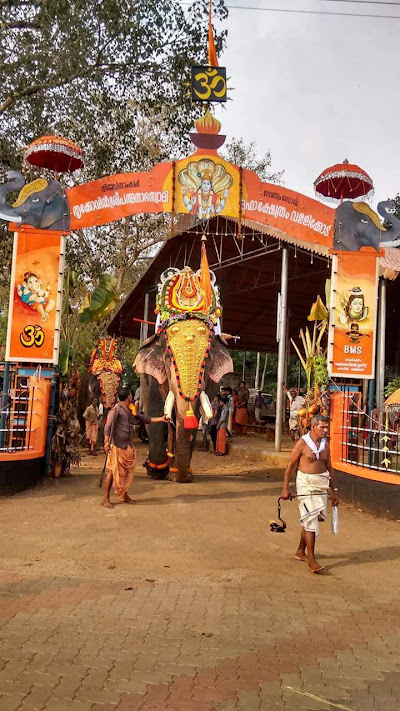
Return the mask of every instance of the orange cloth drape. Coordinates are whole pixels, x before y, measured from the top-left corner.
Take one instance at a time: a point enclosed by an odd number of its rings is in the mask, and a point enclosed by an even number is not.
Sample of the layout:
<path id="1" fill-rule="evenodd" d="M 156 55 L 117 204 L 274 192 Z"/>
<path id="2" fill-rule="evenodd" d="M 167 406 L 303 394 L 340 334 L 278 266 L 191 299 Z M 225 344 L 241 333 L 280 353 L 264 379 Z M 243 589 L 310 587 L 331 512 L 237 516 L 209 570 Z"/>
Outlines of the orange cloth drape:
<path id="1" fill-rule="evenodd" d="M 212 0 L 209 0 L 209 14 L 208 37 L 208 61 L 210 66 L 218 67 L 218 61 L 214 39 L 213 33 L 212 20 Z"/>
<path id="2" fill-rule="evenodd" d="M 226 429 L 225 429 L 219 428 L 221 429 L 218 429 L 216 445 L 216 452 L 219 454 L 226 454 Z"/>
<path id="3" fill-rule="evenodd" d="M 113 475 L 114 487 L 115 493 L 118 497 L 122 497 L 129 489 L 132 482 L 136 461 L 136 453 L 134 448 L 129 446 L 125 449 L 120 448 L 112 444 L 107 459 L 106 468 L 112 471 Z"/>

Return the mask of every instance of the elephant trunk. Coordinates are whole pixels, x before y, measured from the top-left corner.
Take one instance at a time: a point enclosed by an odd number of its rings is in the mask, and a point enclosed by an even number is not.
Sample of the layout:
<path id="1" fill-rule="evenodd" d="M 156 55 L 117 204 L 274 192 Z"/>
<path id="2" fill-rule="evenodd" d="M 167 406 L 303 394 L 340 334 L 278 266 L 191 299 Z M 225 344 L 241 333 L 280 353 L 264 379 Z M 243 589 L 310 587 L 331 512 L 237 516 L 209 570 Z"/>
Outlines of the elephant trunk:
<path id="1" fill-rule="evenodd" d="M 22 218 L 16 209 L 6 203 L 6 197 L 9 192 L 13 190 L 21 189 L 25 183 L 25 181 L 21 173 L 14 171 L 9 171 L 7 174 L 8 182 L 0 187 L 0 218 L 17 223 L 22 222 Z"/>

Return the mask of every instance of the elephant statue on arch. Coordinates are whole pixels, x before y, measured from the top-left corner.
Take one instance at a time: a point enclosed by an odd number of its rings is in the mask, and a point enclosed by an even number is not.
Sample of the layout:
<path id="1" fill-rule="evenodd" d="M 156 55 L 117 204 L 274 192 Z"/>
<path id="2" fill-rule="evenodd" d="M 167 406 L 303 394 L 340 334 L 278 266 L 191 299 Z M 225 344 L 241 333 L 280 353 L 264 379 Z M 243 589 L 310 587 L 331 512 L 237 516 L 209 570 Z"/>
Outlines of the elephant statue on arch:
<path id="1" fill-rule="evenodd" d="M 335 215 L 334 249 L 340 251 L 358 251 L 364 246 L 371 246 L 378 252 L 381 246 L 385 247 L 398 246 L 400 242 L 400 221 L 395 214 L 395 205 L 393 201 L 383 201 L 377 204 L 378 214 L 392 225 L 392 229 L 386 229 L 382 224 L 378 216 L 367 203 L 345 201 L 337 207 Z"/>
<path id="2" fill-rule="evenodd" d="M 137 372 L 141 377 L 142 398 L 145 414 L 149 416 L 158 416 L 164 413 L 170 420 L 167 451 L 163 423 L 149 425 L 149 454 L 146 464 L 149 474 L 158 478 L 169 476 L 170 480 L 184 483 L 192 481 L 191 460 L 200 414 L 208 420 L 212 415 L 210 401 L 219 390 L 219 382 L 224 375 L 233 371 L 233 364 L 225 342 L 219 331 L 220 303 L 214 275 L 209 271 L 203 249 L 202 269 L 195 273 L 187 266 L 183 270 L 169 269 L 162 275 L 157 300 L 157 312 L 156 333 L 144 342 L 137 355 L 134 364 Z"/>
<path id="3" fill-rule="evenodd" d="M 0 186 L 0 217 L 6 221 L 15 223 L 19 225 L 30 225 L 38 229 L 69 232 L 70 220 L 69 206 L 65 191 L 59 182 L 51 179 L 39 178 L 26 185 L 24 176 L 15 170 L 7 173 L 8 182 Z M 21 191 L 12 206 L 6 204 L 6 197 L 8 193 L 17 189 Z"/>

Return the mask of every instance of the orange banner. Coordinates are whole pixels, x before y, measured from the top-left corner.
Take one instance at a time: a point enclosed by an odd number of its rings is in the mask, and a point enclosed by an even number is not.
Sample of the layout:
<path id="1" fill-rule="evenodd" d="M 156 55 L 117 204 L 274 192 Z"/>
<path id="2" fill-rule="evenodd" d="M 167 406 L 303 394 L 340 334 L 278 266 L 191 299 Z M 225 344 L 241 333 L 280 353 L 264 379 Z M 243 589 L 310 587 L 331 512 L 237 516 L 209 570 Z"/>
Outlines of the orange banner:
<path id="1" fill-rule="evenodd" d="M 376 319 L 377 315 L 378 259 L 377 252 L 372 251 L 344 252 L 334 255 L 332 262 L 332 271 L 328 360 L 329 375 L 336 377 L 340 376 L 368 379 L 374 378 Z"/>
<path id="2" fill-rule="evenodd" d="M 109 176 L 67 190 L 67 194 L 70 208 L 70 230 L 102 225 L 113 222 L 134 214 L 172 212 L 173 172 L 173 163 L 159 163 L 149 173 L 132 173 Z"/>
<path id="3" fill-rule="evenodd" d="M 14 246 L 10 293 L 10 301 L 6 353 L 6 359 L 16 362 L 51 363 L 58 363 L 59 337 L 65 238 L 60 232 L 37 231 L 32 228 L 26 228 L 14 234 Z"/>
<path id="4" fill-rule="evenodd" d="M 159 164 L 147 173 L 120 174 L 104 178 L 67 190 L 72 230 L 106 224 L 134 214 L 147 213 L 160 213 L 189 214 L 200 220 L 210 219 L 218 215 L 252 221 L 276 231 L 276 235 L 288 236 L 306 244 L 319 244 L 329 249 L 333 244 L 334 218 L 335 210 L 311 198 L 279 186 L 262 182 L 254 172 L 239 167 L 220 158 L 216 150 L 205 151 L 200 149 L 191 156 L 179 161 Z"/>
<path id="5" fill-rule="evenodd" d="M 327 248 L 331 248 L 333 244 L 334 222 L 335 210 L 314 199 L 275 184 L 261 182 L 255 173 L 249 170 L 243 170 L 242 218 L 256 222 L 276 229 L 304 243 L 319 244 Z"/>

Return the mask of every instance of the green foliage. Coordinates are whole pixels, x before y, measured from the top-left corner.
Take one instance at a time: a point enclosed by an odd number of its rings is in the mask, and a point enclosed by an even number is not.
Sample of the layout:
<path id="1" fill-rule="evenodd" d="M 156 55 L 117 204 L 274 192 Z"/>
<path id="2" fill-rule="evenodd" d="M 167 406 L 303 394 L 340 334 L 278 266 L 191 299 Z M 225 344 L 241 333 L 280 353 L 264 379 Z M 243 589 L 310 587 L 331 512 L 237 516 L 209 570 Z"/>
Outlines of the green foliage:
<path id="1" fill-rule="evenodd" d="M 117 283 L 117 279 L 108 274 L 103 274 L 100 279 L 99 283 L 94 289 L 92 294 L 87 294 L 83 303 L 79 310 L 81 323 L 87 323 L 97 321 L 109 313 L 116 305 L 120 300 L 115 288 Z"/>
<path id="2" fill-rule="evenodd" d="M 329 379 L 327 367 L 327 361 L 324 355 L 319 355 L 314 358 L 314 379 L 315 383 L 322 389 L 328 385 Z"/>
<path id="3" fill-rule="evenodd" d="M 72 360 L 73 350 L 70 343 L 64 340 L 60 340 L 59 361 L 59 370 L 62 376 L 66 376 L 68 372 Z"/>
<path id="4" fill-rule="evenodd" d="M 264 382 L 263 391 L 271 394 L 275 396 L 277 387 L 277 375 L 278 357 L 276 353 L 270 353 L 266 354 L 262 353 L 260 360 L 259 384 L 261 384 L 261 379 L 265 361 L 265 356 L 268 355 Z M 305 387 L 305 377 L 297 356 L 291 355 L 288 360 L 287 377 L 287 386 L 301 387 Z M 228 377 L 229 383 L 235 388 L 242 379 L 243 369 L 243 361 L 244 351 L 231 350 L 231 354 L 234 365 L 234 375 Z M 255 379 L 257 354 L 254 352 L 246 352 L 246 357 L 245 380 L 250 388 L 255 387 Z"/>
<path id="5" fill-rule="evenodd" d="M 142 165 L 146 155 L 152 163 L 154 143 L 146 140 L 149 123 L 157 123 L 162 139 L 156 147 L 166 156 L 186 137 L 195 112 L 187 88 L 191 65 L 206 60 L 207 5 L 204 0 L 196 1 L 188 8 L 176 0 L 140 0 L 134 4 L 129 0 L 32 0 L 28 2 L 0 2 L 0 26 L 8 28 L 0 34 L 0 64 L 2 68 L 0 111 L 2 115 L 1 163 L 17 167 L 23 145 L 42 134 L 57 132 L 77 141 L 85 151 L 87 163 L 87 177 L 132 169 L 134 165 Z M 221 0 L 214 4 L 214 14 L 220 18 L 226 17 L 227 12 Z M 223 48 L 225 34 L 216 33 L 217 51 Z"/>
<path id="6" fill-rule="evenodd" d="M 259 177 L 262 181 L 282 184 L 283 171 L 272 172 L 272 163 L 271 152 L 269 149 L 263 156 L 259 156 L 256 144 L 255 142 L 245 143 L 243 138 L 234 138 L 226 144 L 225 149 L 222 155 L 228 161 L 240 166 L 256 172 Z"/>
<path id="7" fill-rule="evenodd" d="M 386 398 L 393 394 L 396 390 L 400 388 L 400 376 L 395 377 L 389 381 L 385 387 L 384 391 Z"/>
<path id="8" fill-rule="evenodd" d="M 9 168 L 20 169 L 23 149 L 39 135 L 59 134 L 76 141 L 84 151 L 85 168 L 74 175 L 60 178 L 65 184 L 84 183 L 108 174 L 147 170 L 157 163 L 188 152 L 190 129 L 201 108 L 192 104 L 187 87 L 191 65 L 204 62 L 206 58 L 208 12 L 206 0 L 198 0 L 188 8 L 176 0 L 93 0 L 31 0 L 31 2 L 0 2 L 0 64 L 1 68 L 0 103 L 1 126 L 0 149 L 0 183 Z M 164 217 L 141 216 L 115 225 L 74 233 L 67 241 L 67 264 L 89 282 L 97 282 L 106 271 L 118 278 L 117 293 L 129 291 L 148 256 L 146 250 L 167 236 Z M 4 222 L 0 221 L 0 285 L 8 291 L 13 238 Z M 214 16 L 220 19 L 228 16 L 222 0 L 213 4 Z M 223 48 L 226 32 L 216 33 L 215 37 L 218 53 Z M 25 168 L 27 181 L 37 176 L 38 170 Z"/>

